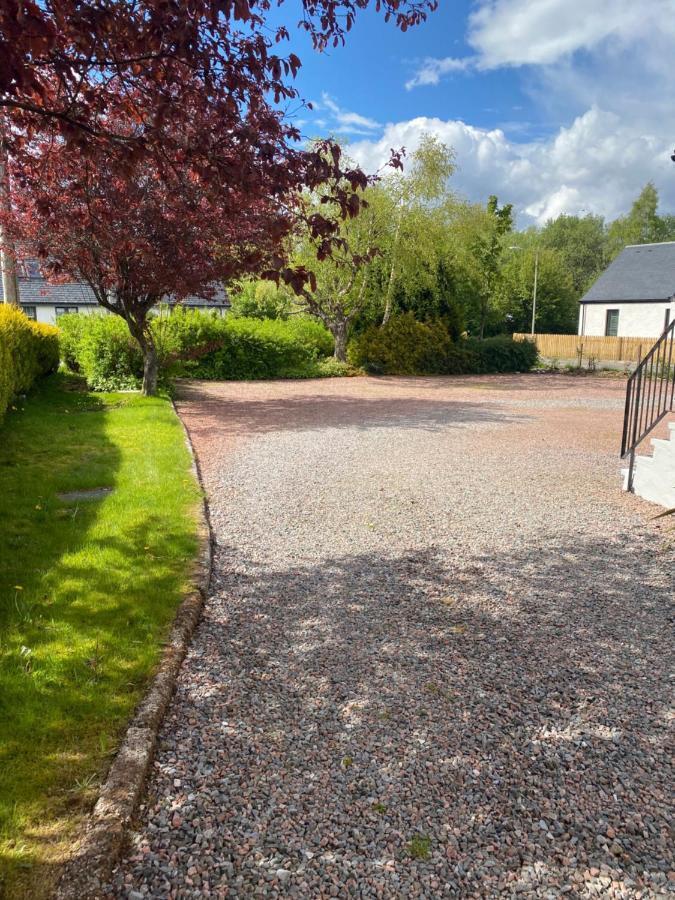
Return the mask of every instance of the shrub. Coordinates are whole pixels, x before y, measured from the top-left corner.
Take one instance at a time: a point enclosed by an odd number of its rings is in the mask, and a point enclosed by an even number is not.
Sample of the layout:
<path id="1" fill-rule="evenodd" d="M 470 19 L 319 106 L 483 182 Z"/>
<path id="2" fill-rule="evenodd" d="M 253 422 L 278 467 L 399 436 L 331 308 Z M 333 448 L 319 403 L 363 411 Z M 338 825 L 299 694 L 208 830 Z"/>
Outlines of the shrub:
<path id="1" fill-rule="evenodd" d="M 538 357 L 536 346 L 533 341 L 515 341 L 509 336 L 497 336 L 480 341 L 475 339 L 466 342 L 471 348 L 477 359 L 477 373 L 499 373 L 528 371 L 536 364 Z"/>
<path id="2" fill-rule="evenodd" d="M 170 313 L 164 309 L 151 321 L 163 375 L 183 375 L 206 379 L 252 379 L 314 377 L 322 374 L 317 366 L 333 349 L 333 338 L 322 325 L 306 317 L 300 317 L 289 320 L 266 320 L 230 317 L 222 318 L 215 314 L 180 307 Z M 75 316 L 62 316 L 61 352 L 64 362 L 71 368 L 82 373 L 93 390 L 114 390 L 138 387 L 142 376 L 142 355 L 122 318 L 107 315 Z"/>
<path id="3" fill-rule="evenodd" d="M 415 320 L 410 313 L 392 319 L 383 327 L 372 326 L 351 343 L 349 355 L 351 362 L 374 374 L 400 375 L 431 374 L 479 374 L 526 371 L 532 368 L 537 359 L 536 347 L 531 341 L 514 342 L 511 337 L 501 336 L 480 341 L 475 339 L 452 341 L 444 323 L 440 321 L 422 323 Z"/>
<path id="4" fill-rule="evenodd" d="M 292 336 L 301 343 L 315 350 L 317 358 L 330 356 L 334 353 L 335 343 L 333 336 L 321 323 L 307 316 L 296 316 L 288 319 L 284 324 Z"/>
<path id="5" fill-rule="evenodd" d="M 403 375 L 427 373 L 436 374 L 444 372 L 444 363 L 451 349 L 452 343 L 446 329 L 439 323 L 423 323 L 416 320 L 410 312 L 390 319 L 385 326 L 370 326 L 351 344 L 349 354 L 350 362 L 374 374 L 398 374 Z"/>
<path id="6" fill-rule="evenodd" d="M 277 320 L 263 320 L 240 318 L 233 318 L 223 321 L 218 337 L 220 346 L 201 358 L 184 364 L 186 373 L 198 378 L 233 380 L 253 380 L 271 378 L 303 377 L 316 358 L 315 347 L 304 343 L 293 334 L 285 322 Z"/>
<path id="7" fill-rule="evenodd" d="M 55 371 L 58 366 L 59 356 L 57 329 L 47 325 L 30 321 L 20 309 L 3 303 L 0 307 L 0 421 L 3 417 L 13 397 L 28 390 L 37 378 Z"/>
<path id="8" fill-rule="evenodd" d="M 71 337 L 75 336 L 79 330 L 75 350 L 71 351 L 76 363 L 77 370 L 83 374 L 89 387 L 94 390 L 105 391 L 132 389 L 138 388 L 142 379 L 143 365 L 142 353 L 137 343 L 130 334 L 125 321 L 117 315 L 92 314 L 81 316 L 81 324 L 71 331 Z"/>
<path id="9" fill-rule="evenodd" d="M 61 360 L 67 368 L 73 372 L 79 372 L 80 368 L 77 357 L 79 345 L 86 322 L 86 316 L 76 313 L 71 313 L 60 316 L 58 320 L 59 338 L 59 347 Z"/>

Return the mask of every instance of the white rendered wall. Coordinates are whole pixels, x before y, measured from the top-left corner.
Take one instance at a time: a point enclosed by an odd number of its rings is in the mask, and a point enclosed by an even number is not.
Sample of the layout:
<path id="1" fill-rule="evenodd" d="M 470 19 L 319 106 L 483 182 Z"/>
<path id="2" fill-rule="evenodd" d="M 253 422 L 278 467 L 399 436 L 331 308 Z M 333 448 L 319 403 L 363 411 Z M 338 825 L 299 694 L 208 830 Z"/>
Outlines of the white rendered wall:
<path id="1" fill-rule="evenodd" d="M 606 314 L 609 309 L 619 309 L 618 337 L 659 337 L 664 330 L 666 309 L 670 308 L 670 322 L 675 318 L 675 302 L 666 302 L 612 303 L 604 304 L 594 303 L 580 304 L 579 333 L 588 336 L 604 336 L 606 327 Z"/>
<path id="2" fill-rule="evenodd" d="M 36 321 L 54 325 L 57 321 L 56 312 L 56 306 L 48 304 L 36 304 Z M 96 305 L 87 305 L 85 306 L 78 306 L 78 314 L 106 314 L 109 312 L 103 308 Z"/>

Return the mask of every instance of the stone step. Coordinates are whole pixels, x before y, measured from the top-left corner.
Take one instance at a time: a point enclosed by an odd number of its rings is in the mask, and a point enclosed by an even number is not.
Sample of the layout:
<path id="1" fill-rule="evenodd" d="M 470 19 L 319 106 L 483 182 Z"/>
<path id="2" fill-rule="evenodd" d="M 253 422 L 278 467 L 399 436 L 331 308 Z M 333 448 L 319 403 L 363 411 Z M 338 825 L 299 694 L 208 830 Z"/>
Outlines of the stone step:
<path id="1" fill-rule="evenodd" d="M 654 438 L 650 440 L 652 455 L 636 455 L 635 462 L 633 485 L 634 493 L 644 499 L 668 508 L 675 508 L 675 421 L 667 422 L 668 432 L 668 438 Z M 622 469 L 624 490 L 627 490 L 628 469 Z"/>

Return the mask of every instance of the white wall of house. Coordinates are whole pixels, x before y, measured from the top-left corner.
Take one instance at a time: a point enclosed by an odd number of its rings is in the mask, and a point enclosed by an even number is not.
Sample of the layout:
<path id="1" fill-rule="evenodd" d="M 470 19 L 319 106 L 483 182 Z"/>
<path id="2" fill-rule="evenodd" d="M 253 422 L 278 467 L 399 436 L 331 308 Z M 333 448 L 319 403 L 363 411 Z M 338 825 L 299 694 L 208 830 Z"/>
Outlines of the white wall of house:
<path id="1" fill-rule="evenodd" d="M 56 305 L 46 304 L 33 304 L 35 321 L 53 325 L 57 322 Z M 95 305 L 88 304 L 86 305 L 78 305 L 77 310 L 78 314 L 106 313 L 107 311 L 102 308 Z M 33 316 L 30 304 L 25 304 L 26 308 L 26 312 Z"/>
<path id="2" fill-rule="evenodd" d="M 34 304 L 35 314 L 36 321 L 53 325 L 57 323 L 58 317 L 56 311 L 57 307 L 56 305 L 41 303 L 43 304 Z M 77 305 L 77 310 L 78 314 L 102 314 L 107 315 L 111 313 L 103 307 L 91 304 Z M 221 316 L 227 313 L 227 307 L 217 307 L 216 310 Z M 208 311 L 210 307 L 196 307 Z M 30 308 L 30 303 L 25 305 Z M 151 311 L 156 313 L 156 310 Z"/>
<path id="3" fill-rule="evenodd" d="M 607 310 L 619 310 L 618 337 L 659 337 L 663 331 L 666 323 L 666 310 L 670 310 L 669 322 L 675 318 L 675 302 L 671 301 L 618 303 L 588 303 L 580 305 L 578 334 L 589 336 L 604 336 L 606 331 Z"/>

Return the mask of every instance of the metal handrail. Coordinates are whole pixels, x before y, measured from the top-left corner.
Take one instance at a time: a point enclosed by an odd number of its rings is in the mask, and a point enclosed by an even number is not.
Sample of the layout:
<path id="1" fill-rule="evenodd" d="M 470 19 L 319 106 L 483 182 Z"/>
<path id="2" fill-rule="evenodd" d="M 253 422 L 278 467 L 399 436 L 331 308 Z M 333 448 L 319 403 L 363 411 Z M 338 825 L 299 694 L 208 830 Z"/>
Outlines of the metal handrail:
<path id="1" fill-rule="evenodd" d="M 675 318 L 668 326 L 628 379 L 626 394 L 621 451 L 622 458 L 630 454 L 627 490 L 633 491 L 633 483 L 636 448 L 662 419 L 673 410 L 675 395 Z"/>

